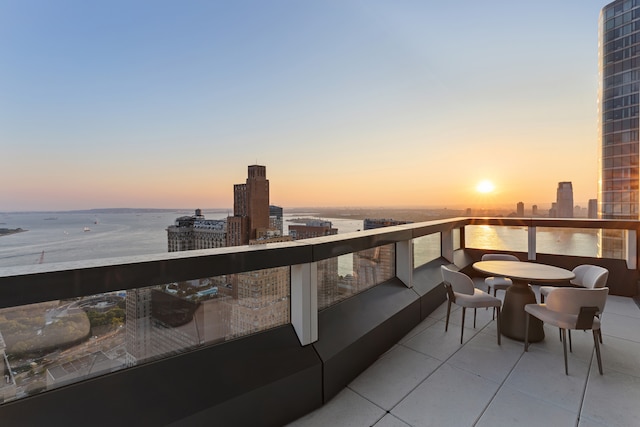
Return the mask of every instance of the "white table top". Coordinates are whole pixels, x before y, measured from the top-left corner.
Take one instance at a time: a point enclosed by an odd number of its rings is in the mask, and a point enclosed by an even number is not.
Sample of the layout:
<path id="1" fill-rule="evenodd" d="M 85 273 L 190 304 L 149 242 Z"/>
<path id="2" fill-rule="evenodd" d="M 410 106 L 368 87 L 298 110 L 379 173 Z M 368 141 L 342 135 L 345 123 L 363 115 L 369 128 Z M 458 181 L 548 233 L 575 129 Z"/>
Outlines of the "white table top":
<path id="1" fill-rule="evenodd" d="M 529 281 L 550 282 L 574 279 L 576 277 L 572 271 L 557 267 L 543 264 L 529 262 L 511 261 L 493 260 L 491 261 L 481 261 L 473 264 L 473 268 L 483 273 L 492 275 L 508 277 L 514 279 Z"/>

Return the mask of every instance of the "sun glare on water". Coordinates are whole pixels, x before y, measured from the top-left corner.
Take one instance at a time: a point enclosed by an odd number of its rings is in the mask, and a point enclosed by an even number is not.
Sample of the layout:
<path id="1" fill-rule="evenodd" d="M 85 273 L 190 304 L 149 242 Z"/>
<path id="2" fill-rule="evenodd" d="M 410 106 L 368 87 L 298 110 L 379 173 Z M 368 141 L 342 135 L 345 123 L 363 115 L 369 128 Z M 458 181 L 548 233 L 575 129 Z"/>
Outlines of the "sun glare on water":
<path id="1" fill-rule="evenodd" d="M 476 190 L 481 193 L 488 193 L 492 192 L 495 188 L 495 187 L 491 181 L 487 180 L 482 180 L 484 181 L 479 182 L 477 186 L 476 185 Z"/>

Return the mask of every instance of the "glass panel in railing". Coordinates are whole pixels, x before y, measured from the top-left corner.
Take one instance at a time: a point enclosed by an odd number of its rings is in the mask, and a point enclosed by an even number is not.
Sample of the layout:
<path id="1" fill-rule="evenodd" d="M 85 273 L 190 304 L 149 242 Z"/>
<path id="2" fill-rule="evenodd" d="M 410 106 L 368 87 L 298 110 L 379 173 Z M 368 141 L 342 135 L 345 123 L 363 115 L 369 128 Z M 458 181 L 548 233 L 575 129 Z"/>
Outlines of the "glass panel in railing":
<path id="1" fill-rule="evenodd" d="M 607 229 L 603 229 L 599 231 L 597 242 L 598 244 L 598 256 L 604 258 L 626 259 L 627 255 L 627 230 Z"/>
<path id="2" fill-rule="evenodd" d="M 318 262 L 318 309 L 321 310 L 394 277 L 395 273 L 395 244 L 389 244 Z"/>
<path id="3" fill-rule="evenodd" d="M 453 230 L 453 242 L 454 240 L 453 249 L 456 250 L 457 250 L 461 248 L 460 229 L 458 228 L 454 229 Z"/>
<path id="4" fill-rule="evenodd" d="M 523 226 L 504 226 L 482 225 L 469 225 L 465 227 L 465 246 L 469 248 L 493 250 L 504 250 L 520 252 L 528 252 L 528 228 Z"/>
<path id="5" fill-rule="evenodd" d="M 0 402 L 6 402 L 42 392 L 67 384 L 118 370 L 126 367 L 126 316 L 124 291 L 88 297 L 53 301 L 0 309 L 0 370 L 2 377 L 0 384 Z"/>
<path id="6" fill-rule="evenodd" d="M 198 347 L 247 335 L 290 323 L 290 279 L 289 266 L 223 276 L 185 281 L 100 295 L 0 309 L 0 370 L 3 374 L 0 384 L 0 402 L 12 400 L 92 377 L 187 351 Z"/>
<path id="7" fill-rule="evenodd" d="M 440 257 L 441 255 L 441 233 L 435 233 L 429 235 L 423 236 L 413 239 L 414 250 L 413 248 L 414 256 L 414 268 L 416 268 Z"/>
<path id="8" fill-rule="evenodd" d="M 538 253 L 565 255 L 573 256 L 594 257 L 598 257 L 598 234 L 599 230 L 595 229 L 563 228 L 547 227 L 536 227 L 536 245 Z"/>

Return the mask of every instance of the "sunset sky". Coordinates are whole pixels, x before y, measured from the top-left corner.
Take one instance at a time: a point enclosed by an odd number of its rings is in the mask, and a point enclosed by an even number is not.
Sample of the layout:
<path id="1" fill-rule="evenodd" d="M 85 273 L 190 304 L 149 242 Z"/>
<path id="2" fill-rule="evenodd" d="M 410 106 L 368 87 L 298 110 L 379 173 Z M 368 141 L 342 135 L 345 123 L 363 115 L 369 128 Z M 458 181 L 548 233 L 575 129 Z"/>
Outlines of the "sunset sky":
<path id="1" fill-rule="evenodd" d="M 597 197 L 598 162 L 597 113 L 599 11 L 608 1 L 581 0 L 389 1 L 366 0 L 280 1 L 0 0 L 0 211 L 61 210 L 117 207 L 189 208 L 225 208 L 233 206 L 233 184 L 245 182 L 248 164 L 266 165 L 273 203 L 287 208 L 325 206 L 423 206 L 456 208 L 524 204 L 544 207 L 555 201 L 557 182 L 572 180 L 576 205 Z M 485 194 L 475 190 L 481 180 L 491 180 L 496 188 Z"/>

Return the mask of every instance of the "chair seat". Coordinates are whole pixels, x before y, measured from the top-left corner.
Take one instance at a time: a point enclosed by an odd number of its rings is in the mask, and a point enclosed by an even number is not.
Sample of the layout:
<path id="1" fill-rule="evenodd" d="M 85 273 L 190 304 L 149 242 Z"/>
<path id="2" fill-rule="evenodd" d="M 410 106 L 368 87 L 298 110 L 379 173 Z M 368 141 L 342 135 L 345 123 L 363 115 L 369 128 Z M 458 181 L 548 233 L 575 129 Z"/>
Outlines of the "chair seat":
<path id="1" fill-rule="evenodd" d="M 562 329 L 575 329 L 578 318 L 578 314 L 573 314 L 549 310 L 545 304 L 527 304 L 524 308 L 526 312 L 534 316 L 544 322 Z M 600 328 L 600 321 L 596 316 L 593 321 L 593 325 L 591 329 L 595 330 Z"/>
<path id="2" fill-rule="evenodd" d="M 488 287 L 493 287 L 494 289 L 501 290 L 505 290 L 510 286 L 513 284 L 512 280 L 508 278 L 504 277 L 487 277 L 486 279 L 485 277 L 485 282 Z"/>
<path id="3" fill-rule="evenodd" d="M 501 300 L 490 295 L 483 291 L 478 289 L 474 289 L 474 293 L 473 295 L 456 292 L 454 292 L 456 304 L 462 306 L 469 308 L 499 307 L 501 306 Z"/>

